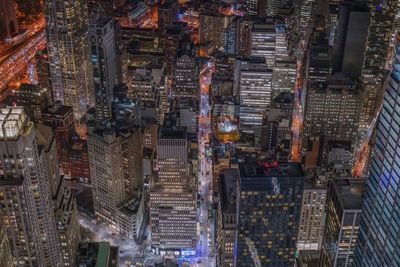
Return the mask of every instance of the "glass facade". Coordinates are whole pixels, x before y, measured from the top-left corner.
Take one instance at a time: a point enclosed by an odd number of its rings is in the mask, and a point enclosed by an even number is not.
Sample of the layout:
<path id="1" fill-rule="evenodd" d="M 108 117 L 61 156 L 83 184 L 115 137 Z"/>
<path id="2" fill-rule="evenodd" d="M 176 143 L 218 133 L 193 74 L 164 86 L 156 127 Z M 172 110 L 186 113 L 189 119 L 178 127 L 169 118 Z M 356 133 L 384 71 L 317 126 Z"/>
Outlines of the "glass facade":
<path id="1" fill-rule="evenodd" d="M 236 266 L 293 266 L 294 264 L 300 214 L 303 185 L 303 177 L 300 164 L 295 163 L 291 163 L 286 166 L 279 166 L 276 168 L 265 168 L 260 166 L 248 165 L 244 165 L 240 167 L 240 180 L 239 221 L 236 256 Z"/>
<path id="2" fill-rule="evenodd" d="M 400 136 L 400 52 L 399 37 L 397 37 L 396 52 L 393 68 L 385 95 L 381 113 L 378 120 L 376 131 L 376 138 L 374 152 L 370 167 L 370 173 L 362 210 L 363 213 L 360 228 L 360 233 L 355 254 L 355 262 L 354 266 L 400 266 L 400 240 L 399 236 L 400 218 L 400 192 L 399 188 L 400 182 L 400 143 L 398 140 Z"/>

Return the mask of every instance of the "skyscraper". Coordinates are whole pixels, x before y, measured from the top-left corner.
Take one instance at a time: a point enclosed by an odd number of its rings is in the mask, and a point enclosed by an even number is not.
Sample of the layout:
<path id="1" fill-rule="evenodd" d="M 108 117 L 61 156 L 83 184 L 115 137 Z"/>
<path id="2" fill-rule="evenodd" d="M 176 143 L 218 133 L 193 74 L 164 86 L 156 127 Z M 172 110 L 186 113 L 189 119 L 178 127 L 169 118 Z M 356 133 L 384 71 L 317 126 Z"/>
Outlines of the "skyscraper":
<path id="1" fill-rule="evenodd" d="M 90 84 L 90 76 L 88 30 L 88 9 L 86 0 L 49 0 L 45 2 L 45 11 L 47 47 L 48 50 L 54 99 L 59 101 L 68 106 L 72 106 L 74 115 L 75 125 L 79 133 L 84 134 L 85 128 L 82 122 L 89 107 L 93 106 L 93 96 Z"/>
<path id="2" fill-rule="evenodd" d="M 302 40 L 306 41 L 312 28 L 313 16 L 315 9 L 315 5 L 316 0 L 300 0 L 299 2 L 298 0 L 299 5 L 297 13 L 298 14 L 299 32 L 302 39 Z"/>
<path id="3" fill-rule="evenodd" d="M 370 20 L 370 24 L 367 41 L 364 63 L 362 73 L 362 78 L 365 88 L 365 94 L 363 108 L 363 112 L 360 125 L 367 128 L 375 116 L 380 104 L 385 88 L 382 88 L 383 81 L 382 80 L 385 76 L 385 66 L 389 46 L 393 32 L 393 23 L 397 8 L 398 1 L 394 0 L 383 1 L 381 0 L 368 0 L 367 3 L 371 13 Z"/>
<path id="4" fill-rule="evenodd" d="M 297 248 L 300 250 L 318 250 L 321 248 L 323 235 L 325 228 L 325 208 L 327 192 L 326 182 L 314 177 L 312 177 L 305 180 L 301 208 L 301 212 L 299 228 L 299 232 L 297 244 Z"/>
<path id="5" fill-rule="evenodd" d="M 356 2 L 345 2 L 339 5 L 339 9 L 338 24 L 335 30 L 336 31 L 333 49 L 333 72 L 342 72 L 347 77 L 356 78 L 360 77 L 364 60 L 365 50 L 368 33 L 369 21 L 370 14 L 367 5 Z"/>
<path id="6" fill-rule="evenodd" d="M 134 194 L 134 190 L 140 190 L 142 183 L 141 171 L 142 165 L 141 161 L 142 157 L 141 133 L 137 128 L 120 129 L 110 121 L 104 124 L 99 124 L 95 127 L 89 127 L 88 144 L 90 170 L 92 179 L 94 208 L 97 217 L 107 223 L 110 228 L 120 232 L 121 228 L 119 208 L 122 204 L 130 199 Z"/>
<path id="7" fill-rule="evenodd" d="M 177 0 L 165 0 L 167 1 L 162 1 L 162 3 L 158 6 L 157 10 L 158 14 L 158 27 L 163 28 L 171 25 L 178 20 L 179 6 L 179 4 Z"/>
<path id="8" fill-rule="evenodd" d="M 259 16 L 263 16 L 265 15 L 266 3 L 268 1 L 264 0 L 244 0 L 243 3 L 243 4 L 245 8 L 246 15 L 253 16 L 257 15 Z"/>
<path id="9" fill-rule="evenodd" d="M 113 99 L 113 88 L 118 84 L 117 72 L 116 39 L 115 35 L 116 33 L 115 28 L 117 25 L 113 18 L 107 17 L 102 7 L 99 5 L 91 12 L 89 22 L 90 54 L 90 58 L 92 67 L 93 83 L 95 97 L 96 115 L 98 119 L 106 119 L 112 117 L 111 103 Z"/>
<path id="10" fill-rule="evenodd" d="M 261 130 L 263 115 L 266 109 L 271 104 L 272 84 L 272 70 L 267 68 L 265 61 L 265 58 L 251 58 L 246 60 L 240 61 L 238 65 L 240 94 L 240 130 L 257 134 L 261 134 Z"/>
<path id="11" fill-rule="evenodd" d="M 277 57 L 275 63 L 273 70 L 272 93 L 273 97 L 277 96 L 281 92 L 290 92 L 293 90 L 295 83 L 297 71 L 297 67 L 295 59 L 291 57 Z"/>
<path id="12" fill-rule="evenodd" d="M 359 86 L 354 81 L 346 79 L 340 76 L 332 76 L 325 84 L 322 88 L 310 88 L 307 95 L 307 104 L 305 112 L 304 129 L 304 138 L 315 136 L 325 136 L 328 140 L 355 141 L 357 133 L 362 103 L 362 95 Z"/>
<path id="13" fill-rule="evenodd" d="M 157 160 L 158 178 L 150 188 L 150 205 L 151 235 L 152 247 L 155 253 L 159 254 L 172 253 L 180 255 L 181 249 L 194 251 L 195 247 L 197 225 L 194 186 L 194 181 L 189 179 L 188 170 L 188 153 L 187 134 L 185 128 L 174 127 L 175 124 L 170 112 L 165 118 L 164 127 L 160 128 L 159 133 L 157 149 Z"/>
<path id="14" fill-rule="evenodd" d="M 51 91 L 52 96 L 53 94 L 51 82 L 51 77 L 49 61 L 49 57 L 47 52 L 47 48 L 37 52 L 36 57 L 35 55 L 36 65 L 36 70 L 38 78 L 38 82 L 39 86 L 48 90 Z M 53 95 L 52 98 L 53 100 Z"/>
<path id="15" fill-rule="evenodd" d="M 400 204 L 396 199 L 399 193 L 399 185 L 400 169 L 399 164 L 400 146 L 398 141 L 399 131 L 400 116 L 398 112 L 400 108 L 400 59 L 399 61 L 400 52 L 399 35 L 395 45 L 396 53 L 395 60 L 386 91 L 382 108 L 376 127 L 376 137 L 373 155 L 370 166 L 370 171 L 362 209 L 363 214 L 361 220 L 359 238 L 356 249 L 354 266 L 400 266 L 400 240 L 398 236 L 400 216 L 398 212 Z"/>
<path id="16" fill-rule="evenodd" d="M 199 40 L 200 44 L 210 44 L 214 49 L 218 49 L 223 47 L 223 32 L 228 26 L 231 20 L 231 18 L 218 13 L 210 12 L 200 14 Z"/>
<path id="17" fill-rule="evenodd" d="M 240 166 L 240 193 L 239 216 L 236 259 L 236 266 L 246 266 L 250 267 L 261 266 L 287 266 L 294 265 L 296 245 L 300 215 L 300 209 L 303 185 L 303 176 L 301 165 L 296 163 L 280 164 L 264 162 L 259 165 L 248 164 Z"/>
<path id="18" fill-rule="evenodd" d="M 339 179 L 331 181 L 328 187 L 326 208 L 327 212 L 326 224 L 321 253 L 320 264 L 321 267 L 348 267 L 353 266 L 354 252 L 360 225 L 362 199 L 365 186 L 365 180 L 359 179 Z M 383 265 L 373 265 L 363 265 L 366 266 L 385 266 Z"/>
<path id="19" fill-rule="evenodd" d="M 44 159 L 46 171 L 53 202 L 57 233 L 64 265 L 65 266 L 75 266 L 75 256 L 80 239 L 80 226 L 77 219 L 77 214 L 78 210 L 74 195 L 71 188 L 65 184 L 64 176 L 60 175 L 57 157 L 56 142 L 52 128 L 41 124 L 36 124 L 36 141 L 42 152 Z"/>
<path id="20" fill-rule="evenodd" d="M 228 169 L 224 170 L 220 178 L 220 194 L 221 200 L 218 209 L 217 233 L 218 239 L 218 252 L 217 256 L 218 266 L 227 267 L 236 266 L 235 252 L 237 248 L 237 235 L 238 225 L 240 189 L 239 186 L 239 173 L 237 169 Z"/>
<path id="21" fill-rule="evenodd" d="M 184 54 L 177 57 L 174 67 L 174 81 L 173 90 L 174 96 L 178 97 L 187 96 L 196 96 L 198 93 L 198 79 L 199 79 L 197 66 L 195 58 L 187 54 Z"/>
<path id="22" fill-rule="evenodd" d="M 36 133 L 32 122 L 29 121 L 22 107 L 1 108 L 1 119 L 2 131 L 0 131 L 0 149 L 1 153 L 0 162 L 0 203 L 3 208 L 5 226 L 10 243 L 14 262 L 21 266 L 61 266 L 62 262 L 56 227 L 49 182 L 52 177 L 48 177 L 44 152 L 37 144 L 35 139 Z"/>
<path id="23" fill-rule="evenodd" d="M 254 23 L 251 34 L 251 57 L 265 57 L 267 65 L 270 69 L 275 65 L 276 47 L 276 39 L 277 35 L 273 19 L 269 19 L 265 22 Z"/>

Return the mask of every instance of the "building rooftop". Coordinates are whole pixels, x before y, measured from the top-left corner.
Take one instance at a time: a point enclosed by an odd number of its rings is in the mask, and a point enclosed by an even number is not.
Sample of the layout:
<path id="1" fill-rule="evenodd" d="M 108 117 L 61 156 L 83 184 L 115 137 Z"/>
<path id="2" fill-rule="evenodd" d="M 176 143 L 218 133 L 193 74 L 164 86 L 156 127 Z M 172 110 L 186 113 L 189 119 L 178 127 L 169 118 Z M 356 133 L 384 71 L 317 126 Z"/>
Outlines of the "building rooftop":
<path id="1" fill-rule="evenodd" d="M 27 117 L 23 107 L 9 107 L 5 108 L 0 108 L 0 124 L 1 128 L 0 133 L 0 139 L 17 139 L 23 131 L 25 127 L 29 125 Z"/>
<path id="2" fill-rule="evenodd" d="M 226 213 L 232 213 L 230 214 L 236 213 L 237 205 L 236 201 L 238 196 L 237 195 L 239 177 L 239 173 L 237 169 L 226 169 L 223 173 L 220 178 L 221 201 L 222 210 Z"/>
<path id="3" fill-rule="evenodd" d="M 100 242 L 96 243 L 94 242 L 92 243 L 81 243 L 78 250 L 77 257 L 77 266 L 82 267 L 117 267 L 118 263 L 118 253 L 115 247 L 110 246 L 110 243 L 106 242 Z"/>
<path id="4" fill-rule="evenodd" d="M 184 127 L 161 127 L 159 130 L 159 139 L 186 139 L 187 137 L 186 128 Z"/>
<path id="5" fill-rule="evenodd" d="M 61 102 L 55 102 L 53 106 L 50 107 L 44 111 L 44 114 L 46 114 L 58 116 L 65 116 L 73 112 L 73 111 L 72 107 L 63 105 Z"/>
<path id="6" fill-rule="evenodd" d="M 287 190 L 298 186 L 302 187 L 303 179 L 303 171 L 300 163 L 288 163 L 266 162 L 260 162 L 257 164 L 244 164 L 240 165 L 240 184 L 242 191 L 266 191 L 275 192 L 277 188 L 277 184 L 280 190 Z"/>
<path id="7" fill-rule="evenodd" d="M 141 199 L 142 197 L 140 193 L 135 196 L 123 202 L 119 208 L 120 208 L 120 211 L 124 212 L 124 213 L 129 215 L 133 215 L 137 214 L 140 205 Z"/>
<path id="8" fill-rule="evenodd" d="M 283 91 L 279 93 L 272 101 L 274 105 L 285 104 L 292 104 L 294 99 L 294 94 L 291 92 L 287 92 Z"/>
<path id="9" fill-rule="evenodd" d="M 331 151 L 335 149 L 343 149 L 347 151 L 351 151 L 351 141 L 328 141 L 329 151 Z"/>
<path id="10" fill-rule="evenodd" d="M 45 91 L 47 90 L 43 89 L 39 86 L 34 84 L 30 84 L 22 83 L 19 88 L 14 94 L 28 93 L 35 94 L 39 94 L 40 96 L 40 93 Z"/>
<path id="11" fill-rule="evenodd" d="M 365 188 L 365 184 L 366 184 L 364 179 L 340 179 L 332 181 L 336 194 L 341 205 L 342 209 L 353 210 L 361 210 L 363 201 L 363 195 Z"/>

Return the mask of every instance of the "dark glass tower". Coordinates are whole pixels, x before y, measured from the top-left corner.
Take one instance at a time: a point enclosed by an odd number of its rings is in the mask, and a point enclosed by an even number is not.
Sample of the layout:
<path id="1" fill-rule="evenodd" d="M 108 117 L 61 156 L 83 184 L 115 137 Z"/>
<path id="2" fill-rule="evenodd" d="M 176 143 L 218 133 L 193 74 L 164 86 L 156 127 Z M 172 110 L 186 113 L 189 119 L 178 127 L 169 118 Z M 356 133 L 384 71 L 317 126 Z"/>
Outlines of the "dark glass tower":
<path id="1" fill-rule="evenodd" d="M 400 133 L 400 39 L 397 35 L 395 60 L 388 85 L 385 95 L 382 109 L 378 120 L 376 132 L 376 139 L 373 157 L 371 161 L 370 174 L 368 179 L 366 192 L 363 205 L 359 237 L 355 254 L 355 266 L 400 266 L 400 193 L 400 143 L 399 141 Z"/>
<path id="2" fill-rule="evenodd" d="M 259 266 L 294 266 L 296 246 L 300 217 L 301 203 L 303 187 L 303 174 L 300 164 L 296 163 L 282 164 L 274 162 L 262 162 L 258 165 L 247 164 L 240 166 L 240 197 L 239 206 L 237 248 L 234 252 L 236 256 L 236 266 L 256 267 Z"/>

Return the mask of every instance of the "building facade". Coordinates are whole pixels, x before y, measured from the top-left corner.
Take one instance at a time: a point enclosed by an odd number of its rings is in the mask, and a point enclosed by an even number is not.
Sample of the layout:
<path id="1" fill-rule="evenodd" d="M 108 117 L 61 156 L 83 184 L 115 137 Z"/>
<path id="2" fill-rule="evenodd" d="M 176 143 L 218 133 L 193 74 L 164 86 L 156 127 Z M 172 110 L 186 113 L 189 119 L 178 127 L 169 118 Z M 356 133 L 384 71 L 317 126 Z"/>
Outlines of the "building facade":
<path id="1" fill-rule="evenodd" d="M 150 211 L 152 248 L 155 253 L 163 255 L 180 255 L 182 249 L 193 251 L 195 248 L 197 228 L 196 209 L 196 197 L 193 186 L 193 181 L 189 180 L 188 169 L 188 153 L 187 134 L 185 128 L 173 128 L 170 122 L 164 122 L 164 127 L 160 129 L 158 138 L 157 153 L 157 162 L 158 178 L 150 187 Z"/>
<path id="2" fill-rule="evenodd" d="M 339 179 L 330 182 L 328 186 L 327 199 L 327 214 L 325 230 L 321 253 L 320 266 L 325 267 L 353 266 L 354 252 L 359 232 L 361 215 L 362 199 L 365 186 L 365 180 L 361 179 Z"/>
<path id="3" fill-rule="evenodd" d="M 88 31 L 88 8 L 86 0 L 66 0 L 51 0 L 45 2 L 45 12 L 47 47 L 49 58 L 54 99 L 59 101 L 68 106 L 72 106 L 76 128 L 82 135 L 86 131 L 82 121 L 89 107 L 93 106 L 93 96 L 90 84 L 90 73 Z"/>
<path id="4" fill-rule="evenodd" d="M 239 173 L 237 169 L 227 169 L 223 171 L 219 181 L 220 194 L 221 200 L 218 207 L 217 232 L 218 241 L 217 242 L 217 258 L 218 266 L 225 267 L 231 267 L 236 266 L 236 257 L 235 252 L 237 248 L 238 214 L 239 216 L 239 200 L 240 196 L 239 187 Z"/>
<path id="5" fill-rule="evenodd" d="M 264 58 L 251 58 L 248 60 L 239 61 L 239 72 L 240 108 L 240 130 L 251 133 L 260 134 L 262 123 L 263 115 L 265 111 L 269 106 L 271 102 L 272 86 L 272 70 L 267 68 L 267 65 Z"/>
<path id="6" fill-rule="evenodd" d="M 400 73 L 399 69 L 400 63 L 399 59 L 400 51 L 399 40 L 397 36 L 396 49 L 396 57 L 390 77 L 383 104 L 376 128 L 376 136 L 373 156 L 371 160 L 370 169 L 365 196 L 362 209 L 363 214 L 360 225 L 360 232 L 355 254 L 354 266 L 396 266 L 400 264 L 400 253 L 399 249 L 400 243 L 397 237 L 399 217 L 398 211 L 399 205 L 395 199 L 398 193 L 398 178 L 400 175 L 399 162 L 396 160 L 399 156 L 400 147 L 398 142 L 400 118 L 399 110 L 400 106 L 399 96 L 400 94 Z"/>
<path id="7" fill-rule="evenodd" d="M 248 164 L 240 167 L 240 196 L 239 223 L 236 258 L 236 266 L 289 266 L 294 264 L 295 259 L 294 254 L 296 250 L 300 213 L 303 184 L 303 176 L 300 164 L 291 163 L 285 164 L 266 164 L 256 165 Z"/>
<path id="8" fill-rule="evenodd" d="M 300 221 L 297 248 L 300 250 L 320 250 L 322 245 L 322 241 L 325 225 L 326 214 L 325 209 L 327 194 L 326 182 L 315 177 L 311 177 L 306 179 L 305 178 L 302 200 Z"/>
<path id="9" fill-rule="evenodd" d="M 103 221 L 112 229 L 119 231 L 124 228 L 121 224 L 119 209 L 124 206 L 125 202 L 130 200 L 136 190 L 140 190 L 143 182 L 142 177 L 142 149 L 141 132 L 135 128 L 122 130 L 113 125 L 109 122 L 93 128 L 89 128 L 88 142 L 89 160 L 93 189 L 94 208 L 96 216 Z"/>
<path id="10" fill-rule="evenodd" d="M 95 98 L 96 116 L 100 119 L 106 119 L 112 117 L 111 103 L 113 99 L 113 89 L 118 84 L 117 67 L 117 47 L 116 30 L 117 24 L 114 19 L 106 16 L 105 12 L 100 5 L 91 11 L 89 22 L 90 56 L 90 60 L 92 68 L 92 75 Z"/>
<path id="11" fill-rule="evenodd" d="M 62 266 L 62 259 L 57 234 L 56 223 L 53 208 L 51 190 L 49 181 L 52 177 L 48 177 L 46 161 L 44 153 L 39 147 L 35 139 L 36 135 L 33 123 L 29 121 L 22 107 L 1 108 L 1 118 L 2 130 L 0 134 L 1 167 L 0 190 L 0 202 L 3 209 L 5 228 L 10 244 L 14 263 L 18 265 L 27 266 Z"/>
<path id="12" fill-rule="evenodd" d="M 0 257 L 0 266 L 8 266 L 13 267 L 14 265 L 7 235 L 5 225 L 4 225 L 2 213 L 0 213 L 0 252 L 1 250 Z"/>

